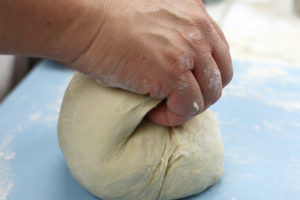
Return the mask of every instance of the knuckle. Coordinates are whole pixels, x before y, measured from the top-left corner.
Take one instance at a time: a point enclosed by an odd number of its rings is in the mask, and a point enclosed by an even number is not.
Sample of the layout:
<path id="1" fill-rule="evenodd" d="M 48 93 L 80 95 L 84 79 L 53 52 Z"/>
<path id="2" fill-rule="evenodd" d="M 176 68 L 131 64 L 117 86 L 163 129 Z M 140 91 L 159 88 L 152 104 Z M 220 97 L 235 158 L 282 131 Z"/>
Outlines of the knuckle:
<path id="1" fill-rule="evenodd" d="M 169 87 L 165 87 L 163 83 L 161 82 L 156 82 L 156 83 L 150 86 L 149 91 L 150 96 L 154 98 L 163 99 L 168 96 L 169 93 L 167 88 Z"/>
<path id="2" fill-rule="evenodd" d="M 189 33 L 187 36 L 187 40 L 190 44 L 192 46 L 200 52 L 197 52 L 197 54 L 199 53 L 204 54 L 202 53 L 212 52 L 213 47 L 212 46 L 210 42 L 206 36 L 205 38 L 205 34 L 198 30 L 194 30 L 194 31 Z"/>
<path id="3" fill-rule="evenodd" d="M 188 35 L 188 40 L 189 40 L 193 43 L 195 43 L 196 41 L 197 45 L 201 44 L 199 45 L 205 45 L 209 46 L 209 42 L 208 41 L 203 34 L 202 35 L 200 31 L 196 31 L 191 33 Z"/>
<path id="4" fill-rule="evenodd" d="M 196 26 L 202 31 L 206 33 L 209 33 L 213 32 L 213 27 L 209 19 L 205 16 L 201 14 L 196 14 L 192 16 L 192 20 L 194 25 Z"/>
<path id="5" fill-rule="evenodd" d="M 176 53 L 171 53 L 168 57 L 168 63 L 167 65 L 170 70 L 171 74 L 175 75 L 176 77 L 181 75 L 188 71 L 192 70 L 194 66 L 194 57 L 191 52 L 185 51 L 180 51 Z"/>

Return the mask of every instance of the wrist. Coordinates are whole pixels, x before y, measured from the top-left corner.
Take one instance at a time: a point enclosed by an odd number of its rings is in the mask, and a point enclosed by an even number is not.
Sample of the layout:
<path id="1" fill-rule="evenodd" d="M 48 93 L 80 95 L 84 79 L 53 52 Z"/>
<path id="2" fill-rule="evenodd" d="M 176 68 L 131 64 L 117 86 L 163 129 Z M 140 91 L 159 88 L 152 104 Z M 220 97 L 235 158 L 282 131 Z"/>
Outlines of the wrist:
<path id="1" fill-rule="evenodd" d="M 103 6 L 100 1 L 75 1 L 79 4 L 70 9 L 67 14 L 71 17 L 66 22 L 63 29 L 57 36 L 56 40 L 49 41 L 49 48 L 45 56 L 46 57 L 65 63 L 71 63 L 79 57 L 91 45 L 94 39 L 99 32 L 104 21 L 104 17 Z"/>
<path id="2" fill-rule="evenodd" d="M 0 1 L 0 54 L 12 54 L 36 57 L 44 57 L 56 60 L 62 62 L 68 62 L 80 54 L 90 42 L 101 26 L 102 21 L 102 5 L 105 0 L 101 0 L 97 1 L 93 0 L 45 0 L 41 1 L 29 0 L 16 1 L 17 0 Z"/>

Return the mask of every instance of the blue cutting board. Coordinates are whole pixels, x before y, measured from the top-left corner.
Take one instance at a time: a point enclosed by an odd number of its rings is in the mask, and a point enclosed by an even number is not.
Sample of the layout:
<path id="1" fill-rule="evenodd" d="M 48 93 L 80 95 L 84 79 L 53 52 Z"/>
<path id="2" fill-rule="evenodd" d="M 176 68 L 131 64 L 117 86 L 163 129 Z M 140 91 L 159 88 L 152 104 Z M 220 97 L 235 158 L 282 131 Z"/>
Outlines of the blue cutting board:
<path id="1" fill-rule="evenodd" d="M 300 67 L 286 66 L 275 64 L 234 60 L 235 76 L 231 84 L 225 89 L 222 99 L 211 108 L 218 115 L 223 138 L 225 151 L 224 160 L 225 168 L 223 176 L 218 183 L 201 194 L 185 199 L 204 200 L 265 200 L 272 199 L 293 200 L 300 199 Z M 17 200 L 23 199 L 38 200 L 91 200 L 96 198 L 83 189 L 71 176 L 58 145 L 56 128 L 59 110 L 65 88 L 72 76 L 73 72 L 52 61 L 45 60 L 40 63 L 0 106 L 0 199 Z"/>

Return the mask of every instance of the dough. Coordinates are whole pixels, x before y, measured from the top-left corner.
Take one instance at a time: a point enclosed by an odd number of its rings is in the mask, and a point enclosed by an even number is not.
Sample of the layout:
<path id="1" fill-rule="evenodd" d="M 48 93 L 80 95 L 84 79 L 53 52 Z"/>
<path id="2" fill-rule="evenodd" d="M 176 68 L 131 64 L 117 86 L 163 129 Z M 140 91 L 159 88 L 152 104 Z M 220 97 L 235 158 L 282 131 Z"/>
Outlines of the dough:
<path id="1" fill-rule="evenodd" d="M 199 193 L 217 181 L 221 176 L 223 169 L 223 148 L 217 119 L 211 111 L 207 111 L 189 121 L 182 126 L 174 128 L 163 127 L 154 124 L 143 118 L 147 112 L 157 105 L 159 101 L 149 97 L 132 93 L 119 89 L 107 88 L 80 74 L 76 73 L 71 81 L 65 94 L 61 109 L 58 126 L 58 136 L 60 146 L 72 174 L 81 185 L 93 194 L 105 200 L 143 200 L 176 199 Z"/>

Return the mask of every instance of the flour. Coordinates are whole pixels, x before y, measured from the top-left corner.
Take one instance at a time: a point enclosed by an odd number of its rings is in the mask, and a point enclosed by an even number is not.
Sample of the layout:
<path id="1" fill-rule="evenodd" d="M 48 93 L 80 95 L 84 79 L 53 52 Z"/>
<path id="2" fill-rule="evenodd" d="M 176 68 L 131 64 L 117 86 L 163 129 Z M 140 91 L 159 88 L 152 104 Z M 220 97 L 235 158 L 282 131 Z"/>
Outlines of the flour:
<path id="1" fill-rule="evenodd" d="M 253 130 L 257 132 L 261 130 L 261 127 L 257 125 L 256 125 L 252 127 Z"/>
<path id="2" fill-rule="evenodd" d="M 299 156 L 297 155 L 291 155 L 290 157 L 286 158 L 286 160 L 282 163 L 284 163 L 283 168 L 283 172 L 282 176 L 284 181 L 283 182 L 282 184 L 277 184 L 281 186 L 279 187 L 281 188 L 277 188 L 283 190 L 287 193 L 292 193 L 299 192 L 300 190 L 300 183 L 299 176 L 300 178 L 300 173 L 298 169 L 300 168 L 300 163 L 297 157 Z"/>
<path id="3" fill-rule="evenodd" d="M 14 187 L 14 170 L 13 163 L 18 163 L 13 161 L 18 157 L 18 153 L 14 152 L 13 145 L 14 139 L 18 137 L 18 135 L 26 130 L 36 123 L 40 123 L 47 126 L 55 126 L 57 121 L 63 94 L 68 81 L 69 81 L 70 77 L 66 77 L 65 83 L 63 83 L 55 88 L 54 92 L 57 96 L 54 101 L 50 100 L 48 104 L 37 102 L 32 102 L 32 108 L 36 108 L 27 117 L 24 121 L 17 121 L 18 127 L 1 132 L 0 137 L 0 200 L 7 200 L 12 191 Z M 20 96 L 19 100 L 27 101 L 27 96 Z M 34 137 L 34 135 L 30 135 L 32 136 L 27 137 Z"/>
<path id="4" fill-rule="evenodd" d="M 174 67 L 177 67 L 179 71 L 183 73 L 189 70 L 193 69 L 194 65 L 194 60 L 190 53 L 184 52 L 183 54 L 178 57 L 178 63 L 174 63 L 179 65 Z"/>
<path id="5" fill-rule="evenodd" d="M 33 113 L 29 116 L 29 119 L 32 121 L 38 121 L 36 120 L 40 119 L 42 112 L 40 111 Z"/>
<path id="6" fill-rule="evenodd" d="M 208 79 L 209 80 L 208 85 L 208 89 L 212 90 L 212 91 L 216 92 L 220 89 L 221 83 L 221 78 L 219 70 L 213 67 L 209 66 L 208 66 L 204 69 L 204 73 L 205 75 Z"/>
<path id="7" fill-rule="evenodd" d="M 13 160 L 15 157 L 15 152 L 11 152 L 10 154 L 6 154 L 6 155 L 2 152 L 0 152 L 0 159 L 3 159 L 9 161 L 9 160 Z"/>
<path id="8" fill-rule="evenodd" d="M 232 147 L 228 149 L 225 152 L 225 157 L 231 164 L 238 165 L 247 165 L 261 163 L 265 162 L 266 158 L 265 160 L 260 154 L 256 153 L 256 155 L 249 154 L 247 148 L 237 147 Z M 245 156 L 246 155 L 248 156 Z"/>
<path id="9" fill-rule="evenodd" d="M 33 123 L 39 123 L 43 125 L 52 126 L 56 125 L 56 123 L 58 119 L 58 115 L 59 113 L 62 100 L 62 98 L 65 88 L 66 83 L 56 87 L 58 88 L 56 90 L 57 95 L 56 99 L 55 99 L 51 102 L 45 105 L 39 105 L 37 110 L 33 111 L 28 117 L 29 121 Z M 66 79 L 66 82 L 69 80 L 70 79 Z"/>
<path id="10" fill-rule="evenodd" d="M 4 136 L 0 141 L 0 189 L 0 200 L 6 200 L 11 191 L 13 187 L 13 174 L 10 162 L 12 160 L 15 158 L 15 152 L 12 151 L 9 147 L 10 144 L 13 138 L 13 135 L 7 135 L 9 136 Z"/>
<path id="11" fill-rule="evenodd" d="M 282 125 L 285 123 L 283 121 L 274 123 L 273 121 L 273 123 L 269 121 L 265 120 L 263 122 L 264 127 L 270 130 L 279 132 L 283 130 L 283 129 Z"/>
<path id="12" fill-rule="evenodd" d="M 200 110 L 199 105 L 195 102 L 194 101 L 193 106 L 196 112 L 198 112 Z"/>
<path id="13" fill-rule="evenodd" d="M 294 87 L 300 86 L 300 80 L 298 76 L 299 72 L 299 69 L 292 67 L 282 66 L 277 64 L 253 63 L 255 62 L 248 63 L 244 62 L 239 64 L 240 70 L 238 76 L 234 77 L 233 81 L 224 91 L 223 95 L 226 96 L 226 95 L 255 100 L 262 102 L 267 105 L 276 107 L 284 110 L 290 112 L 295 112 L 300 113 L 300 93 Z"/>

